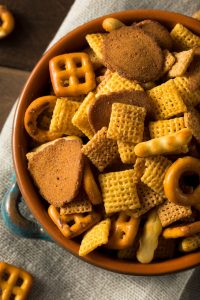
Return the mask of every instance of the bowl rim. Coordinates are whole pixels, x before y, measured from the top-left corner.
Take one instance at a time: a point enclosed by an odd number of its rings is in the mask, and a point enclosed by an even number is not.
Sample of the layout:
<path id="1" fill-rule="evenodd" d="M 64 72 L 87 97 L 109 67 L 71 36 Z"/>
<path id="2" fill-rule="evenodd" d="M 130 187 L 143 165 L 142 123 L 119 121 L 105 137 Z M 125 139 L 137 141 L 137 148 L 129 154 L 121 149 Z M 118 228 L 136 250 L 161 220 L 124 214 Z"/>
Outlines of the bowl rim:
<path id="1" fill-rule="evenodd" d="M 29 192 L 30 188 L 35 190 L 33 183 L 27 176 L 23 160 L 25 154 L 20 147 L 20 136 L 24 131 L 20 118 L 25 100 L 29 97 L 32 83 L 39 73 L 44 63 L 48 61 L 52 57 L 52 53 L 58 52 L 61 45 L 68 40 L 71 40 L 78 35 L 82 33 L 86 34 L 91 27 L 95 24 L 99 26 L 106 17 L 114 17 L 127 22 L 136 20 L 153 19 L 169 25 L 172 25 L 179 22 L 194 32 L 200 34 L 200 22 L 190 17 L 178 13 L 161 10 L 147 9 L 132 10 L 127 10 L 105 15 L 87 22 L 71 31 L 60 39 L 50 48 L 45 52 L 32 71 L 22 91 L 18 101 L 13 122 L 12 143 L 12 149 L 14 165 L 18 184 L 23 197 L 31 212 L 56 243 L 63 247 L 74 255 L 91 264 L 114 272 L 135 275 L 162 275 L 186 270 L 194 267 L 200 264 L 200 251 L 184 255 L 184 256 L 164 261 L 147 264 L 142 264 L 134 262 L 118 259 L 114 261 L 109 257 L 103 255 L 97 251 L 95 251 L 84 257 L 80 257 L 78 254 L 79 245 L 72 240 L 67 240 L 62 236 L 57 228 L 43 210 L 42 204 L 35 206 L 33 200 L 35 197 Z M 47 217 L 51 223 L 47 222 Z"/>

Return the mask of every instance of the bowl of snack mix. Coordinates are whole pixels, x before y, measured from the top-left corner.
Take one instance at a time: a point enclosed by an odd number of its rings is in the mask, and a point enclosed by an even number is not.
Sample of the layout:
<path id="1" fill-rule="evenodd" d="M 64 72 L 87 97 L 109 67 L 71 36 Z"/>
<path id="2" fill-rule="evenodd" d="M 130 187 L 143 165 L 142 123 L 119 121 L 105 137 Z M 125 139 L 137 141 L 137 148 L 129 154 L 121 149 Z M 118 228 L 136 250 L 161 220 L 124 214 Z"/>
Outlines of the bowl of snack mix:
<path id="1" fill-rule="evenodd" d="M 51 238 L 62 247 L 91 264 L 116 272 L 138 275 L 159 275 L 183 270 L 196 266 L 200 263 L 200 77 L 200 23 L 195 19 L 171 12 L 154 10 L 129 10 L 95 19 L 77 28 L 65 36 L 44 54 L 32 72 L 22 92 L 16 111 L 13 129 L 13 155 L 17 181 L 23 197 L 34 216 Z"/>

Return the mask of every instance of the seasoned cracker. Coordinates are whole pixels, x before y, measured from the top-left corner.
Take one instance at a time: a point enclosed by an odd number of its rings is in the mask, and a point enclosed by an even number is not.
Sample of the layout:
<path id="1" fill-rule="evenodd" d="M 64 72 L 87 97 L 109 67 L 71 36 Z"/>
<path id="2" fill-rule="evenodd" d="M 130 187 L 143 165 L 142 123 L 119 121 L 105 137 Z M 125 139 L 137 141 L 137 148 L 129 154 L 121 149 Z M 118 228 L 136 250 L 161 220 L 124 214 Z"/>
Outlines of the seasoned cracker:
<path id="1" fill-rule="evenodd" d="M 67 135 L 71 135 L 82 136 L 83 134 L 81 131 L 72 124 L 72 119 L 74 115 L 79 108 L 81 103 L 73 101 L 69 101 L 68 98 L 58 98 L 54 109 L 53 114 L 50 125 L 50 131 L 53 132 L 60 132 Z"/>
<path id="2" fill-rule="evenodd" d="M 134 169 L 136 180 L 136 182 L 139 182 L 140 181 L 142 176 L 143 176 L 145 169 L 145 159 L 143 158 L 137 157 L 134 165 Z"/>
<path id="3" fill-rule="evenodd" d="M 188 206 L 181 206 L 167 200 L 167 201 L 160 206 L 158 210 L 158 215 L 160 219 L 162 226 L 165 227 L 183 218 L 188 217 L 192 214 L 192 211 L 190 207 Z"/>
<path id="4" fill-rule="evenodd" d="M 169 71 L 172 67 L 174 64 L 176 60 L 174 56 L 171 52 L 168 51 L 170 50 L 165 49 L 164 51 L 163 49 L 164 63 L 162 72 L 162 76 L 163 75 Z"/>
<path id="5" fill-rule="evenodd" d="M 108 128 L 104 127 L 102 129 L 97 132 L 87 144 L 83 146 L 82 151 L 83 155 L 84 153 L 98 169 L 99 171 L 103 171 L 107 165 L 108 166 L 117 156 L 118 152 L 117 142 L 108 138 L 107 137 L 107 129 Z"/>
<path id="6" fill-rule="evenodd" d="M 105 33 L 94 33 L 92 34 L 87 34 L 86 37 L 85 37 L 91 49 L 93 50 L 99 60 L 100 59 L 102 61 L 103 56 L 102 52 L 103 42 L 105 38 L 108 35 Z"/>
<path id="7" fill-rule="evenodd" d="M 168 159 L 162 156 L 156 156 L 154 157 L 150 157 L 145 159 L 145 168 L 143 176 L 141 177 L 141 181 L 144 183 L 154 191 L 164 197 L 164 193 L 163 182 L 165 175 L 166 172 L 171 163 Z"/>
<path id="8" fill-rule="evenodd" d="M 99 175 L 99 180 L 102 192 L 102 195 L 105 207 L 105 210 L 107 214 L 116 212 L 129 210 L 139 208 L 140 206 L 140 202 L 137 194 L 136 181 L 134 170 L 130 168 L 130 170 L 121 171 L 117 172 L 112 172 Z"/>
<path id="9" fill-rule="evenodd" d="M 139 217 L 148 211 L 152 208 L 160 204 L 164 201 L 164 198 L 159 194 L 155 192 L 145 184 L 141 183 L 140 182 L 137 186 L 137 190 L 141 205 L 141 207 L 135 210 L 133 214 L 134 217 Z"/>
<path id="10" fill-rule="evenodd" d="M 178 117 L 180 118 L 175 118 L 167 120 L 161 120 L 149 123 L 149 127 L 150 135 L 152 139 L 167 135 L 175 133 L 180 130 L 185 128 L 184 119 L 183 117 Z"/>
<path id="11" fill-rule="evenodd" d="M 110 219 L 107 219 L 102 221 L 96 225 L 85 234 L 81 242 L 79 253 L 80 256 L 84 256 L 91 252 L 98 247 L 103 245 L 106 244 L 107 244 L 108 240 L 111 223 Z"/>
<path id="12" fill-rule="evenodd" d="M 198 233 L 194 235 L 186 238 L 181 241 L 179 245 L 179 247 L 180 251 L 185 252 L 190 252 L 195 250 L 200 247 L 200 233 Z"/>
<path id="13" fill-rule="evenodd" d="M 187 108 L 183 101 L 183 100 L 177 89 L 175 84 L 173 80 L 172 79 L 152 89 L 147 92 L 150 97 L 151 97 L 154 108 L 154 116 L 156 120 L 163 119 L 168 119 L 181 113 L 187 112 Z"/>
<path id="14" fill-rule="evenodd" d="M 177 23 L 173 29 L 172 30 L 170 34 L 176 47 L 181 50 L 187 50 L 191 48 L 200 46 L 200 37 L 194 34 L 188 29 L 181 24 Z"/>
<path id="15" fill-rule="evenodd" d="M 174 54 L 176 61 L 169 71 L 168 74 L 169 77 L 172 78 L 179 76 L 183 76 L 184 75 L 192 60 L 194 56 L 194 49 L 189 49 L 191 50 L 183 51 L 178 53 L 174 53 Z"/>
<path id="16" fill-rule="evenodd" d="M 131 164 L 129 163 L 134 163 L 136 159 L 136 154 L 135 156 L 134 149 L 135 145 L 134 143 L 126 142 L 126 143 L 121 141 L 117 141 L 118 149 L 120 156 L 122 162 L 124 163 Z"/>
<path id="17" fill-rule="evenodd" d="M 60 214 L 61 216 L 64 215 L 80 213 L 91 212 L 92 210 L 92 205 L 90 201 L 89 201 L 87 196 L 83 190 L 81 190 L 74 200 L 73 200 L 69 203 L 68 203 L 64 206 L 60 208 Z"/>
<path id="18" fill-rule="evenodd" d="M 92 92 L 90 92 L 85 98 L 81 104 L 78 109 L 75 113 L 72 119 L 72 124 L 78 128 L 90 139 L 94 136 L 94 132 L 90 125 L 89 121 L 88 120 L 88 110 L 90 105 L 94 103 L 95 99 L 95 94 Z"/>
<path id="19" fill-rule="evenodd" d="M 185 113 L 184 116 L 185 126 L 192 130 L 192 133 L 195 138 L 200 145 L 200 114 L 196 109 L 192 108 L 189 112 Z"/>
<path id="20" fill-rule="evenodd" d="M 108 138 L 110 138 L 121 141 L 126 142 L 138 143 L 142 141 L 143 137 L 144 127 L 144 121 L 146 114 L 146 110 L 145 108 L 132 105 L 125 104 L 119 103 L 113 103 L 112 106 L 112 110 L 107 134 Z"/>

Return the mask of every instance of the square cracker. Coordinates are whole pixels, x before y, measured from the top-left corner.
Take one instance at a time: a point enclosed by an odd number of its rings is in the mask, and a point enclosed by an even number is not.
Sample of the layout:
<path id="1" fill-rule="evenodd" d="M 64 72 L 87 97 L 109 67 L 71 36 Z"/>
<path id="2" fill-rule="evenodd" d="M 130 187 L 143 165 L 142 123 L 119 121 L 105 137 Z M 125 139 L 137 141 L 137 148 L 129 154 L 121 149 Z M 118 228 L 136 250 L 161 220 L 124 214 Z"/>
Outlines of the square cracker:
<path id="1" fill-rule="evenodd" d="M 107 219 L 102 221 L 89 230 L 84 236 L 81 242 L 79 253 L 80 256 L 84 256 L 91 252 L 98 247 L 103 245 L 106 244 L 107 244 L 108 240 L 111 223 L 110 219 Z"/>
<path id="2" fill-rule="evenodd" d="M 154 106 L 154 116 L 156 120 L 163 119 L 168 119 L 174 116 L 178 115 L 187 111 L 187 108 L 180 94 L 179 93 L 173 80 L 172 79 L 148 91 L 148 95 L 151 97 L 153 106 Z"/>
<path id="3" fill-rule="evenodd" d="M 136 156 L 134 150 L 135 145 L 134 143 L 130 143 L 126 142 L 126 143 L 121 141 L 117 141 L 118 149 L 120 156 L 122 162 L 126 164 L 134 163 L 136 159 Z"/>
<path id="4" fill-rule="evenodd" d="M 107 129 L 108 128 L 104 127 L 102 129 L 97 132 L 87 144 L 83 146 L 82 151 L 83 155 L 84 153 L 98 169 L 99 171 L 103 171 L 117 156 L 118 155 L 118 151 L 117 142 L 108 138 L 107 137 Z"/>
<path id="5" fill-rule="evenodd" d="M 176 61 L 169 71 L 168 74 L 169 77 L 171 78 L 184 75 L 192 60 L 194 56 L 194 49 L 189 49 L 191 50 L 183 51 L 178 53 L 174 53 L 174 55 L 176 59 Z"/>
<path id="6" fill-rule="evenodd" d="M 146 114 L 146 110 L 145 108 L 132 105 L 125 104 L 119 103 L 113 103 L 112 106 L 112 110 L 107 134 L 108 138 L 109 138 L 122 141 L 126 143 L 127 142 L 138 143 L 142 141 L 143 139 L 144 125 L 144 121 Z"/>
<path id="7" fill-rule="evenodd" d="M 176 60 L 173 54 L 166 49 L 164 49 L 163 52 L 164 60 L 164 64 L 162 74 L 163 75 L 169 71 L 175 62 Z"/>
<path id="8" fill-rule="evenodd" d="M 195 138 L 200 145 L 200 114 L 196 109 L 192 108 L 191 110 L 184 114 L 184 119 L 186 127 L 192 130 L 192 133 Z"/>
<path id="9" fill-rule="evenodd" d="M 64 206 L 60 208 L 60 214 L 61 216 L 64 215 L 80 213 L 91 212 L 92 210 L 92 205 L 88 198 L 86 194 L 82 189 L 77 196 L 76 195 L 75 199 L 68 203 Z"/>
<path id="10" fill-rule="evenodd" d="M 179 23 L 177 23 L 172 30 L 170 34 L 174 42 L 175 47 L 181 50 L 186 50 L 191 48 L 200 46 L 200 37 L 194 34 L 188 29 L 181 24 Z"/>
<path id="11" fill-rule="evenodd" d="M 86 39 L 89 45 L 96 55 L 98 59 L 100 59 L 102 62 L 103 56 L 103 44 L 104 40 L 107 35 L 106 33 L 95 33 L 91 34 L 87 34 L 86 36 Z"/>
<path id="12" fill-rule="evenodd" d="M 185 128 L 184 118 L 182 117 L 178 117 L 180 118 L 175 118 L 167 120 L 161 120 L 149 123 L 149 127 L 150 135 L 152 139 L 167 135 L 175 133 L 180 130 Z"/>
<path id="13" fill-rule="evenodd" d="M 104 203 L 106 213 L 108 214 L 116 212 L 129 210 L 139 208 L 140 204 L 139 198 L 137 193 L 136 182 L 135 174 L 133 169 L 122 171 L 116 172 L 112 172 L 99 175 L 99 180 L 102 192 L 102 195 Z"/>

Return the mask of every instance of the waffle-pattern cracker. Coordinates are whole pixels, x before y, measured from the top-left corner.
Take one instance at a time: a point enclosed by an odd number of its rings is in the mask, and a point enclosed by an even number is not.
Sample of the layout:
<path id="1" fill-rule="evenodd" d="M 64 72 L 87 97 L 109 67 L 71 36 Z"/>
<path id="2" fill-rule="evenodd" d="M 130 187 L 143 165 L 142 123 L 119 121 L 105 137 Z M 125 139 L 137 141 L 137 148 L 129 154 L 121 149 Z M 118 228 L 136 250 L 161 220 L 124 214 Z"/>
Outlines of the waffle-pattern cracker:
<path id="1" fill-rule="evenodd" d="M 141 177 L 141 181 L 144 183 L 154 191 L 164 197 L 164 193 L 163 182 L 165 175 L 166 172 L 171 163 L 168 159 L 162 156 L 156 156 L 154 157 L 150 157 L 145 159 L 145 168 L 143 176 Z"/>
<path id="2" fill-rule="evenodd" d="M 76 195 L 75 199 L 68 203 L 64 206 L 60 208 L 60 214 L 61 216 L 64 215 L 80 213 L 91 212 L 92 210 L 92 205 L 90 201 L 89 201 L 87 196 L 83 190 L 81 190 L 77 196 Z"/>
<path id="3" fill-rule="evenodd" d="M 120 154 L 121 161 L 126 164 L 134 163 L 136 159 L 136 154 L 135 156 L 134 149 L 135 145 L 134 143 L 126 142 L 127 143 L 118 140 L 117 142 L 119 154 Z"/>
<path id="4" fill-rule="evenodd" d="M 177 89 L 175 84 L 173 80 L 172 79 L 152 89 L 147 92 L 150 97 L 151 97 L 153 106 L 154 106 L 154 116 L 156 120 L 164 119 L 168 119 L 181 113 L 187 112 L 187 108 L 183 101 L 183 100 Z"/>
<path id="5" fill-rule="evenodd" d="M 138 183 L 137 188 L 137 190 L 141 205 L 141 207 L 137 209 L 133 212 L 133 216 L 137 218 L 144 214 L 152 208 L 156 206 L 161 204 L 164 200 L 164 198 L 159 194 L 155 192 L 145 184 L 143 183 Z"/>
<path id="6" fill-rule="evenodd" d="M 85 49 L 84 48 L 84 52 L 86 52 L 89 56 L 93 66 L 94 70 L 96 70 L 102 67 L 103 67 L 102 60 L 97 57 L 96 53 L 89 47 Z"/>
<path id="7" fill-rule="evenodd" d="M 99 60 L 100 58 L 101 62 L 103 58 L 103 47 L 104 39 L 106 38 L 107 34 L 105 33 L 94 33 L 92 34 L 88 34 L 86 35 L 86 39 L 91 49 L 93 50 Z"/>
<path id="8" fill-rule="evenodd" d="M 199 248 L 200 246 L 200 233 L 198 233 L 190 237 L 185 238 L 180 242 L 179 247 L 180 251 L 185 252 L 190 252 L 195 250 Z"/>
<path id="9" fill-rule="evenodd" d="M 73 101 L 68 101 L 68 99 L 66 98 L 58 98 L 54 109 L 53 114 L 50 125 L 50 132 L 59 132 L 63 134 L 69 135 L 82 136 L 83 134 L 79 129 L 72 124 L 72 119 L 75 113 L 79 108 L 81 103 Z"/>
<path id="10" fill-rule="evenodd" d="M 109 218 L 106 218 L 108 219 L 102 221 L 96 225 L 85 234 L 81 242 L 79 253 L 80 256 L 84 256 L 96 249 L 96 248 L 105 244 L 107 244 L 110 230 L 111 222 Z"/>
<path id="11" fill-rule="evenodd" d="M 163 49 L 164 62 L 162 74 L 163 75 L 169 71 L 172 67 L 174 64 L 176 60 L 174 56 L 169 50 L 165 49 L 164 51 Z"/>
<path id="12" fill-rule="evenodd" d="M 103 85 L 103 82 L 101 88 L 99 88 L 97 93 L 96 96 L 97 97 L 104 94 L 109 94 L 113 92 L 117 92 L 125 90 L 139 90 L 143 91 L 144 90 L 141 85 L 140 85 L 135 81 L 127 79 L 124 77 L 120 76 L 117 72 L 113 72 L 104 83 Z"/>
<path id="13" fill-rule="evenodd" d="M 33 280 L 32 276 L 27 272 L 22 269 L 6 263 L 4 262 L 0 262 L 0 299 L 5 300 L 14 299 L 23 300 L 27 299 L 28 294 L 31 288 Z"/>
<path id="14" fill-rule="evenodd" d="M 181 206 L 171 202 L 167 200 L 165 203 L 161 204 L 161 205 L 158 209 L 158 215 L 160 219 L 162 226 L 165 227 L 173 223 L 186 217 L 189 217 L 192 213 L 192 211 L 190 207 L 188 206 Z"/>
<path id="15" fill-rule="evenodd" d="M 116 172 L 112 172 L 99 175 L 99 180 L 102 192 L 103 201 L 104 201 L 105 210 L 107 214 L 139 208 L 141 206 L 137 192 L 136 183 L 135 173 L 133 169 L 122 171 Z"/>
<path id="16" fill-rule="evenodd" d="M 134 165 L 134 172 L 135 174 L 136 182 L 139 182 L 140 181 L 142 176 L 143 176 L 145 169 L 145 159 L 143 158 L 137 157 Z"/>
<path id="17" fill-rule="evenodd" d="M 183 100 L 186 105 L 186 106 L 190 107 L 193 106 L 197 106 L 199 103 L 200 105 L 200 90 L 197 90 L 193 92 L 190 91 L 188 85 L 189 87 L 189 81 L 187 77 L 183 76 L 181 77 L 177 77 L 173 79 L 173 81 L 175 84 L 177 89 Z"/>
<path id="18" fill-rule="evenodd" d="M 149 123 L 149 127 L 150 135 L 152 139 L 171 134 L 175 133 L 180 130 L 184 129 L 186 127 L 184 122 L 184 118 L 182 117 L 178 117 L 180 118 L 175 118 L 167 120 L 161 120 Z"/>
<path id="19" fill-rule="evenodd" d="M 94 89 L 96 85 L 95 76 L 94 70 L 88 54 L 83 52 L 73 53 L 63 54 L 52 58 L 49 63 L 50 75 L 53 88 L 55 93 L 57 97 L 74 96 L 82 95 L 86 94 Z"/>
<path id="20" fill-rule="evenodd" d="M 85 98 L 81 104 L 80 105 L 78 109 L 75 113 L 72 119 L 72 124 L 78 128 L 90 139 L 94 136 L 94 132 L 90 125 L 89 121 L 88 120 L 88 111 L 89 107 L 95 100 L 95 94 L 92 92 L 90 92 Z"/>
<path id="21" fill-rule="evenodd" d="M 144 107 L 140 107 L 132 105 L 125 104 L 119 103 L 113 103 L 112 106 L 112 110 L 107 134 L 108 138 L 119 140 L 125 142 L 140 143 L 143 139 L 144 125 L 144 121 L 146 114 L 146 110 Z"/>
<path id="22" fill-rule="evenodd" d="M 200 114 L 196 109 L 192 108 L 190 111 L 184 114 L 184 119 L 186 127 L 189 127 L 187 128 L 191 129 L 193 135 L 199 144 L 200 144 Z"/>
<path id="23" fill-rule="evenodd" d="M 176 47 L 181 50 L 186 50 L 191 48 L 198 47 L 200 46 L 200 37 L 194 34 L 188 29 L 181 24 L 179 23 L 178 22 L 172 30 L 170 34 L 173 40 Z"/>
<path id="24" fill-rule="evenodd" d="M 176 59 L 176 61 L 169 71 L 168 74 L 169 77 L 171 78 L 179 76 L 183 76 L 184 75 L 192 60 L 194 56 L 194 49 L 189 49 L 191 50 L 183 51 L 178 53 L 174 53 L 174 55 Z"/>
<path id="25" fill-rule="evenodd" d="M 117 142 L 108 138 L 107 137 L 107 129 L 108 128 L 104 127 L 102 129 L 97 132 L 87 144 L 83 146 L 82 150 L 83 154 L 87 156 L 91 161 L 98 169 L 99 171 L 103 171 L 107 165 L 108 166 L 117 156 L 118 152 Z"/>

